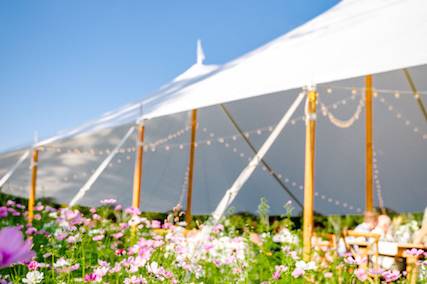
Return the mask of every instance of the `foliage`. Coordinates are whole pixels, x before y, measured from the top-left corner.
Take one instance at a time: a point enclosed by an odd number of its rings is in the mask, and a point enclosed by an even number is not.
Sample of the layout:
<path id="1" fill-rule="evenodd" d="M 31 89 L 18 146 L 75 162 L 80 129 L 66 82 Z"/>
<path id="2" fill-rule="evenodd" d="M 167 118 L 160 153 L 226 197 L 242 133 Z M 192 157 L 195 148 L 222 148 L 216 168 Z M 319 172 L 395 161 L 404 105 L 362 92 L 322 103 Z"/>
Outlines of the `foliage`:
<path id="1" fill-rule="evenodd" d="M 292 210 L 289 204 L 285 205 L 285 213 L 280 217 L 269 217 L 267 200 L 262 199 L 258 210 L 259 218 L 249 214 L 233 214 L 224 219 L 221 224 L 215 225 L 207 238 L 201 239 L 202 222 L 207 217 L 195 218 L 194 230 L 186 230 L 182 221 L 184 217 L 179 207 L 173 209 L 168 216 L 160 215 L 149 217 L 161 217 L 163 221 L 147 218 L 148 214 L 144 214 L 133 208 L 123 208 L 111 199 L 101 201 L 101 206 L 97 208 L 61 208 L 39 202 L 35 208 L 35 217 L 32 225 L 26 224 L 27 210 L 19 201 L 6 201 L 0 205 L 0 228 L 17 226 L 33 244 L 32 250 L 37 253 L 31 262 L 19 263 L 0 269 L 0 283 L 76 283 L 87 282 L 110 283 L 305 283 L 349 283 L 373 281 L 368 272 L 358 269 L 357 261 L 348 256 L 338 257 L 334 251 L 326 249 L 316 250 L 312 256 L 313 261 L 305 262 L 301 260 L 301 231 L 290 216 Z M 324 223 L 324 230 L 334 231 L 353 223 L 352 219 L 333 217 L 316 220 Z M 403 276 L 390 272 L 380 272 L 383 279 L 397 279 L 403 281 Z"/>

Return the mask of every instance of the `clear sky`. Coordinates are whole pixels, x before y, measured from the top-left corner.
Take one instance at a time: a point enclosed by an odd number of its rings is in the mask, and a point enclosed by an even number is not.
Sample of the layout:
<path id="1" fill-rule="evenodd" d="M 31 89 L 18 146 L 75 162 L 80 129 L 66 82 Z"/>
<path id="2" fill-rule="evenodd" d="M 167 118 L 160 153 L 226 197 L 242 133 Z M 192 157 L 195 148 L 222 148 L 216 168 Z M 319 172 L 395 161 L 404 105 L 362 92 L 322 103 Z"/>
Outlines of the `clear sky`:
<path id="1" fill-rule="evenodd" d="M 72 128 L 130 102 L 139 100 L 176 76 L 195 62 L 197 38 L 202 40 L 206 56 L 205 64 L 223 64 L 264 44 L 321 13 L 336 4 L 338 0 L 258 0 L 166 1 L 162 0 L 150 1 L 137 0 L 129 1 L 89 0 L 42 0 L 38 1 L 10 0 L 0 0 L 0 151 L 31 143 L 36 130 L 42 139 L 55 134 L 60 130 Z"/>

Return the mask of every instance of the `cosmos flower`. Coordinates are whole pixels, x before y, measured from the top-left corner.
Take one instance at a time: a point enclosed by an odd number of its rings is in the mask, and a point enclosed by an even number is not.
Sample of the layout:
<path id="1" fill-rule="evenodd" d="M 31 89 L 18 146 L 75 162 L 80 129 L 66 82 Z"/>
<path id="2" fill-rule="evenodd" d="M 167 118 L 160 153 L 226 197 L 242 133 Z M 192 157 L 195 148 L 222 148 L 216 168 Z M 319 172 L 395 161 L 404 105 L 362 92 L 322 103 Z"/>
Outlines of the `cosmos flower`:
<path id="1" fill-rule="evenodd" d="M 282 272 L 286 271 L 288 268 L 287 266 L 281 265 L 276 265 L 275 268 L 275 272 L 273 274 L 273 279 L 276 280 L 280 279 Z"/>
<path id="2" fill-rule="evenodd" d="M 43 281 L 44 275 L 42 272 L 36 271 L 31 271 L 27 273 L 25 278 L 21 281 L 24 283 L 31 284 L 35 284 L 40 283 Z"/>
<path id="3" fill-rule="evenodd" d="M 30 271 L 34 270 L 38 270 L 37 269 L 39 266 L 38 262 L 33 260 L 32 262 L 31 260 L 30 264 L 29 262 L 27 266 Z"/>
<path id="4" fill-rule="evenodd" d="M 4 218 L 8 216 L 8 209 L 6 207 L 2 206 L 1 208 L 0 206 L 0 218 Z"/>
<path id="5" fill-rule="evenodd" d="M 108 199 L 104 199 L 100 201 L 101 204 L 106 205 L 112 205 L 117 203 L 117 200 L 112 198 Z"/>
<path id="6" fill-rule="evenodd" d="M 405 253 L 412 256 L 416 256 L 419 257 L 417 256 L 423 255 L 424 251 L 425 250 L 413 248 L 409 250 L 404 251 L 406 252 Z"/>
<path id="7" fill-rule="evenodd" d="M 29 261 L 35 256 L 35 253 L 31 250 L 32 242 L 29 240 L 24 241 L 22 232 L 16 227 L 7 227 L 0 230 L 0 268 L 6 267 L 16 263 L 19 263 Z"/>
<path id="8" fill-rule="evenodd" d="M 84 276 L 84 282 L 100 282 L 101 280 L 101 278 L 95 273 L 89 273 Z"/>
<path id="9" fill-rule="evenodd" d="M 368 275 L 365 269 L 361 268 L 359 268 L 354 271 L 355 276 L 361 281 L 363 282 L 367 280 L 368 279 Z"/>
<path id="10" fill-rule="evenodd" d="M 382 273 L 382 275 L 387 283 L 389 282 L 393 282 L 399 279 L 400 277 L 400 272 L 398 271 L 386 271 Z"/>

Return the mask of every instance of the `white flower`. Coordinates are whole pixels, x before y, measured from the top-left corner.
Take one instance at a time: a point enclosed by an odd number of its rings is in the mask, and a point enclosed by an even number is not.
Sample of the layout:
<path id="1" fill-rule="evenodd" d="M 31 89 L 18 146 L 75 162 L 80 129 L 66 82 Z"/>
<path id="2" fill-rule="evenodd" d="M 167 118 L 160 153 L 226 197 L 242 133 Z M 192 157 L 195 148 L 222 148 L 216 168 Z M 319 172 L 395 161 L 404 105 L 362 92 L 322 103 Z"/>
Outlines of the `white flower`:
<path id="1" fill-rule="evenodd" d="M 157 275 L 159 271 L 159 267 L 157 262 L 153 261 L 152 263 L 147 265 L 147 268 L 148 272 L 152 273 L 156 275 Z"/>
<path id="2" fill-rule="evenodd" d="M 315 270 L 316 268 L 315 262 L 311 261 L 307 263 L 302 260 L 301 260 L 297 262 L 296 263 L 296 268 L 299 268 L 305 271 L 308 270 Z"/>
<path id="3" fill-rule="evenodd" d="M 117 200 L 112 198 L 108 199 L 105 199 L 100 201 L 100 203 L 105 205 L 109 205 L 117 203 Z"/>
<path id="4" fill-rule="evenodd" d="M 41 282 L 43 279 L 43 273 L 38 271 L 31 271 L 26 274 L 26 278 L 22 279 L 23 283 L 32 284 L 34 284 L 41 283 Z"/>
<path id="5" fill-rule="evenodd" d="M 283 243 L 298 244 L 299 241 L 297 236 L 291 233 L 287 228 L 283 228 L 279 233 L 273 236 L 273 242 L 279 243 Z"/>
<path id="6" fill-rule="evenodd" d="M 56 262 L 55 264 L 54 262 L 54 267 L 57 268 L 65 267 L 70 265 L 70 262 L 63 258 L 59 258 Z"/>

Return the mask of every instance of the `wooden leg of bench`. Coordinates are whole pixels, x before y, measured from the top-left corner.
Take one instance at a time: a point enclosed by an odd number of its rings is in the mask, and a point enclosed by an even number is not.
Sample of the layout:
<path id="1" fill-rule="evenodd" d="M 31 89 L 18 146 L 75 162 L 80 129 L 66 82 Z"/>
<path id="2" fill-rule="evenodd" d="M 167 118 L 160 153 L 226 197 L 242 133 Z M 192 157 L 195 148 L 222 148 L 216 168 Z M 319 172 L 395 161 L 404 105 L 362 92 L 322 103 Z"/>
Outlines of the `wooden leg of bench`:
<path id="1" fill-rule="evenodd" d="M 406 259 L 406 268 L 407 276 L 411 284 L 415 284 L 417 281 L 417 276 L 418 272 L 417 265 L 417 257 L 413 256 L 408 256 Z"/>

